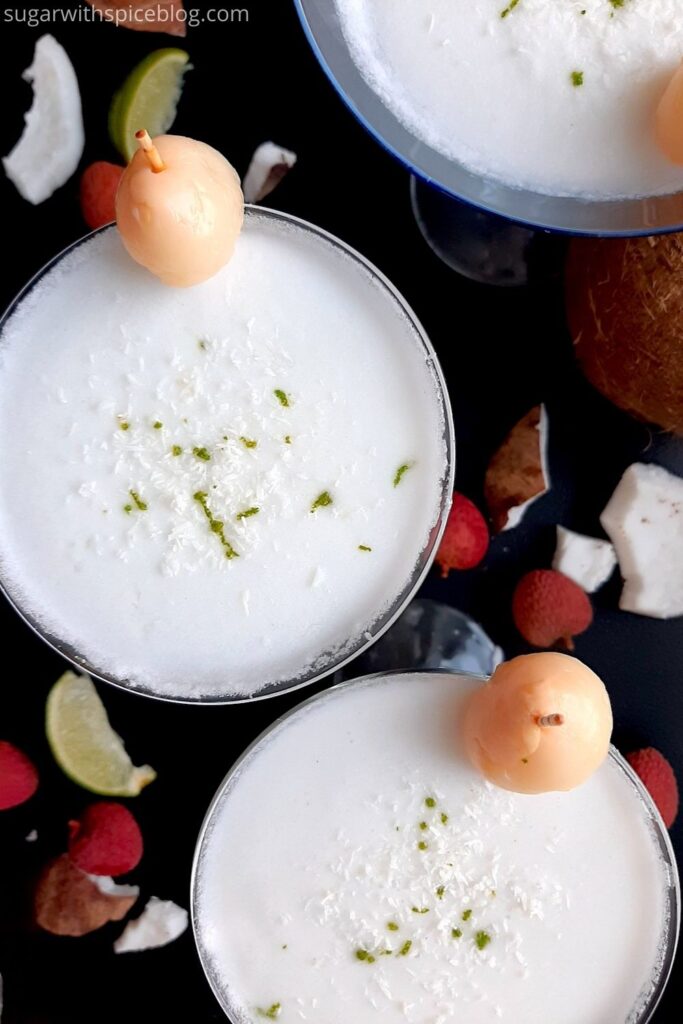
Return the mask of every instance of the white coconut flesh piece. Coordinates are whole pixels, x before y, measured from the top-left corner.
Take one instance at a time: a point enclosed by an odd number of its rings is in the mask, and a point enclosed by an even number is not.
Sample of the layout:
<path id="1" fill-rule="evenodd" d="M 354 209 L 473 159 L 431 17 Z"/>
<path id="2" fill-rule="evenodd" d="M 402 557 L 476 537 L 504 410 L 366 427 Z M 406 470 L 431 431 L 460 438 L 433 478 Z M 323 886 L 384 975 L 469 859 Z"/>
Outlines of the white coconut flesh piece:
<path id="1" fill-rule="evenodd" d="M 250 203 L 257 203 L 269 195 L 297 162 L 296 154 L 269 141 L 261 144 L 254 153 L 243 182 L 243 191 L 245 202 Z"/>
<path id="2" fill-rule="evenodd" d="M 624 582 L 619 607 L 623 610 L 662 619 L 683 615 L 683 479 L 656 465 L 635 463 L 627 469 L 601 516 L 601 524 L 614 544 Z"/>
<path id="3" fill-rule="evenodd" d="M 552 568 L 570 578 L 588 593 L 594 592 L 604 584 L 612 574 L 617 564 L 616 552 L 612 544 L 608 541 L 580 534 L 558 525 L 557 530 L 557 543 Z"/>
<path id="4" fill-rule="evenodd" d="M 24 79 L 32 83 L 34 93 L 32 105 L 25 117 L 25 126 L 21 138 L 7 157 L 3 158 L 4 170 L 22 196 L 31 203 L 38 204 L 47 199 L 73 175 L 76 170 L 84 149 L 84 133 L 80 94 L 75 71 L 64 49 L 50 34 L 41 36 L 36 45 L 32 64 L 23 74 Z"/>
<path id="5" fill-rule="evenodd" d="M 188 912 L 171 901 L 164 901 L 152 896 L 140 916 L 129 922 L 120 936 L 114 943 L 114 949 L 116 953 L 132 952 L 161 947 L 177 939 L 188 927 Z"/>
<path id="6" fill-rule="evenodd" d="M 123 897 L 132 897 L 136 899 L 139 895 L 139 887 L 134 885 L 120 884 L 115 882 L 113 878 L 109 876 L 102 876 L 86 873 L 91 882 L 96 886 L 101 893 L 108 896 Z"/>

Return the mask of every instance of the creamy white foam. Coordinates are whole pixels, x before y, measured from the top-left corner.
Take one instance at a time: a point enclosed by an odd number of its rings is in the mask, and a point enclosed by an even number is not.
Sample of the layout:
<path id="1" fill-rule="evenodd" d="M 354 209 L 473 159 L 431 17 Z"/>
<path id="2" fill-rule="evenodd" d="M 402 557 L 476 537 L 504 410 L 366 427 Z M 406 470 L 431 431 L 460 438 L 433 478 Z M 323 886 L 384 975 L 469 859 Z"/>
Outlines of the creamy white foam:
<path id="1" fill-rule="evenodd" d="M 406 587 L 437 518 L 446 461 L 443 420 L 435 375 L 419 338 L 395 300 L 359 264 L 316 235 L 252 212 L 231 263 L 211 281 L 187 291 L 165 287 L 127 258 L 113 229 L 84 244 L 58 264 L 25 299 L 4 329 L 0 354 L 0 552 L 3 580 L 14 598 L 48 630 L 104 671 L 161 693 L 183 696 L 249 694 L 272 682 L 299 676 L 333 649 L 344 649 L 364 635 Z M 326 491 L 333 502 L 310 512 L 315 500 Z M 410 466 L 394 487 L 397 469 Z M 212 531 L 209 513 L 224 534 Z M 229 543 L 239 557 L 226 558 Z"/>
<path id="2" fill-rule="evenodd" d="M 520 796 L 490 786 L 465 761 L 458 732 L 463 703 L 474 683 L 453 676 L 417 674 L 367 682 L 337 691 L 294 714 L 251 752 L 220 800 L 200 852 L 195 910 L 199 944 L 237 1024 L 259 1020 L 259 1011 L 279 1003 L 281 1024 L 308 1019 L 333 1024 L 387 1022 L 487 1024 L 499 1020 L 517 1024 L 623 1024 L 647 994 L 660 963 L 668 875 L 639 795 L 618 764 L 609 759 L 585 785 L 567 794 Z M 358 960 L 358 950 L 376 958 Z"/>
<path id="3" fill-rule="evenodd" d="M 683 169 L 668 162 L 659 152 L 653 136 L 654 110 L 667 82 L 683 56 L 683 7 L 678 0 L 627 0 L 619 7 L 606 0 L 520 0 L 511 9 L 506 0 L 404 0 L 397 6 L 395 0 L 325 0 L 337 6 L 351 51 L 362 73 L 386 104 L 419 138 L 478 173 L 549 194 L 612 197 L 650 195 L 679 191 L 683 186 Z M 572 72 L 582 73 L 583 85 L 572 84 Z"/>

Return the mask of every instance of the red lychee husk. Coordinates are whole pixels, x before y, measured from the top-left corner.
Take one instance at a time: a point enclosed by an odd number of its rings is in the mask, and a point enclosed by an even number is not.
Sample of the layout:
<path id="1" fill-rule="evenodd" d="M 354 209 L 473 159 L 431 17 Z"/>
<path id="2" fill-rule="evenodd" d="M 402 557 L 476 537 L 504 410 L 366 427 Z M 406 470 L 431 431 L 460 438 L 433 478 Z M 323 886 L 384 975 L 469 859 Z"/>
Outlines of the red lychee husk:
<path id="1" fill-rule="evenodd" d="M 127 873 L 137 866 L 143 854 L 143 840 L 138 824 L 130 811 L 123 804 L 112 802 L 98 802 L 87 807 L 79 821 L 70 821 L 69 856 L 76 866 L 89 874 L 115 876 Z"/>
<path id="2" fill-rule="evenodd" d="M 512 602 L 512 612 L 515 625 L 526 641 L 534 647 L 548 648 L 558 644 L 567 649 L 573 649 L 573 637 L 585 631 L 591 624 L 593 617 L 592 605 L 587 595 L 573 580 L 554 570 L 543 570 L 530 571 L 517 583 Z"/>
<path id="3" fill-rule="evenodd" d="M 12 744 L 6 741 L 0 741 L 0 810 L 10 809 L 24 803 L 34 794 L 38 786 L 39 779 L 37 770 L 28 757 L 20 750 Z"/>
<path id="4" fill-rule="evenodd" d="M 473 568 L 479 564 L 486 554 L 489 544 L 489 532 L 483 516 L 471 500 L 455 491 L 445 531 L 435 559 L 441 570 L 442 577 L 446 578 L 451 570 L 465 570 Z"/>
<path id="5" fill-rule="evenodd" d="M 649 792 L 667 828 L 671 828 L 677 816 L 679 805 L 679 793 L 676 777 L 670 763 L 657 749 L 651 747 L 638 750 L 626 755 L 628 761 Z"/>
<path id="6" fill-rule="evenodd" d="M 87 225 L 92 229 L 98 228 L 115 220 L 115 197 L 124 168 L 120 166 L 104 161 L 97 161 L 86 168 L 83 173 L 80 184 L 80 200 L 82 215 Z"/>

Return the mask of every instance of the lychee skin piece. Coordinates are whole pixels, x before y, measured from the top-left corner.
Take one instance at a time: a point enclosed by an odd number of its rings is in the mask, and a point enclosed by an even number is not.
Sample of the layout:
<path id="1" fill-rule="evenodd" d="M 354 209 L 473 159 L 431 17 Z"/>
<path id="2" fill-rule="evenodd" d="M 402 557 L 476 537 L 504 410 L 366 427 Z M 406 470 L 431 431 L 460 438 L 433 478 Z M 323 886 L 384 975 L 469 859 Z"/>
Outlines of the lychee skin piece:
<path id="1" fill-rule="evenodd" d="M 632 752 L 626 755 L 627 760 L 650 794 L 667 828 L 671 828 L 677 816 L 679 805 L 679 794 L 677 781 L 672 767 L 668 760 L 655 748 L 649 747 Z"/>
<path id="2" fill-rule="evenodd" d="M 120 166 L 104 161 L 97 161 L 86 168 L 83 173 L 80 185 L 80 200 L 82 215 L 87 225 L 94 230 L 111 222 L 116 219 L 115 205 L 115 197 L 124 168 Z"/>
<path id="3" fill-rule="evenodd" d="M 120 803 L 103 801 L 92 804 L 86 808 L 79 821 L 69 822 L 70 833 L 68 851 L 72 862 L 87 874 L 116 876 L 129 872 L 138 865 L 143 853 L 143 840 L 138 824 L 130 811 Z"/>
<path id="4" fill-rule="evenodd" d="M 476 567 L 486 555 L 489 545 L 489 532 L 484 517 L 470 499 L 455 491 L 446 527 L 436 557 L 443 578 L 446 578 L 451 570 L 466 570 Z"/>
<path id="5" fill-rule="evenodd" d="M 567 649 L 573 649 L 573 637 L 585 631 L 591 624 L 593 617 L 592 605 L 586 593 L 570 578 L 554 570 L 531 570 L 517 583 L 512 602 L 512 615 L 517 629 L 530 645 L 541 648 L 549 648 L 559 643 Z"/>
<path id="6" fill-rule="evenodd" d="M 0 741 L 0 810 L 10 809 L 23 803 L 33 796 L 38 786 L 39 778 L 37 770 L 28 757 L 20 750 L 12 744 L 6 741 Z"/>

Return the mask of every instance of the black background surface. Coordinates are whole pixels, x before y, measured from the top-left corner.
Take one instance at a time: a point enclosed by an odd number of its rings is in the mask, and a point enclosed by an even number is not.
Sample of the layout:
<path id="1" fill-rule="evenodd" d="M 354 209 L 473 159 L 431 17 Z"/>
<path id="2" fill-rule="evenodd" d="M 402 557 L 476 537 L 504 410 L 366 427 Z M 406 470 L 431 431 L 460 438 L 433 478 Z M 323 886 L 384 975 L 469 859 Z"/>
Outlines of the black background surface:
<path id="1" fill-rule="evenodd" d="M 552 493 L 529 512 L 522 527 L 495 540 L 483 568 L 441 581 L 433 571 L 423 593 L 461 608 L 476 617 L 509 656 L 525 650 L 509 619 L 511 591 L 523 570 L 550 565 L 556 522 L 590 533 L 599 532 L 598 516 L 626 466 L 636 459 L 655 461 L 683 474 L 683 444 L 631 421 L 596 395 L 577 373 L 564 320 L 559 278 L 525 291 L 492 291 L 462 280 L 439 263 L 423 242 L 411 215 L 407 173 L 363 132 L 330 87 L 307 47 L 290 0 L 244 0 L 235 6 L 249 7 L 249 23 L 193 27 L 184 43 L 193 61 L 174 131 L 204 140 L 222 150 L 243 174 L 254 146 L 269 138 L 299 153 L 299 164 L 271 199 L 273 205 L 319 224 L 360 250 L 389 276 L 417 312 L 440 355 L 452 396 L 457 438 L 457 487 L 479 502 L 487 460 L 511 424 L 534 403 L 546 401 L 550 418 Z M 5 980 L 4 1024 L 81 1024 L 159 1020 L 217 1021 L 224 1020 L 203 977 L 190 933 L 163 950 L 114 958 L 110 947 L 120 924 L 78 940 L 56 938 L 31 930 L 28 914 L 31 878 L 48 857 L 64 849 L 66 821 L 90 801 L 89 795 L 63 777 L 51 759 L 43 732 L 44 696 L 66 665 L 30 632 L 3 601 L 0 606 L 4 669 L 0 686 L 0 736 L 21 745 L 38 763 L 43 781 L 37 796 L 22 808 L 0 814 L 0 970 Z M 210 798 L 235 757 L 270 722 L 313 691 L 239 707 L 208 708 L 165 705 L 102 686 L 100 692 L 136 763 L 152 763 L 159 779 L 132 803 L 146 839 L 146 855 L 135 877 L 144 891 L 188 906 L 190 865 L 196 836 Z M 616 743 L 623 751 L 646 744 L 660 747 L 683 778 L 683 621 L 661 622 L 616 611 L 620 583 L 616 577 L 595 597 L 596 623 L 577 643 L 577 654 L 604 677 L 614 702 Z M 92 24 L 29 27 L 0 24 L 0 149 L 7 154 L 20 134 L 31 91 L 21 78 L 40 33 L 50 30 L 68 50 L 80 80 L 86 129 L 84 165 L 95 159 L 118 160 L 106 136 L 109 99 L 129 69 L 152 48 L 175 44 L 169 37 Z M 85 231 L 79 212 L 77 177 L 38 208 L 25 203 L 0 175 L 0 203 L 3 250 L 0 301 L 3 308 L 36 270 Z M 673 983 L 655 1017 L 657 1024 L 681 1020 Z M 683 815 L 671 833 L 679 855 L 683 854 Z M 23 836 L 36 827 L 39 841 L 27 845 Z"/>

